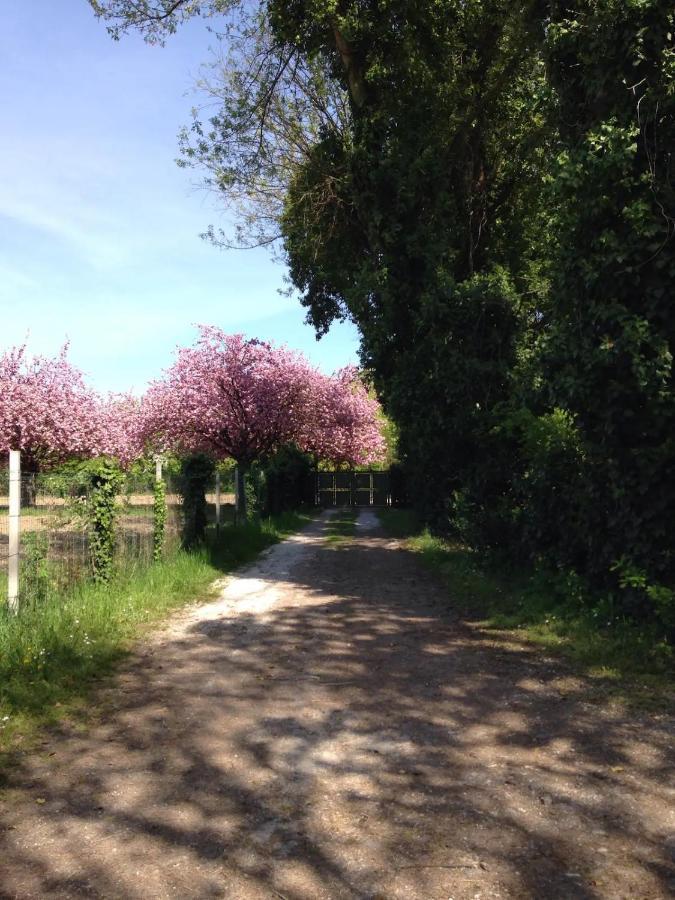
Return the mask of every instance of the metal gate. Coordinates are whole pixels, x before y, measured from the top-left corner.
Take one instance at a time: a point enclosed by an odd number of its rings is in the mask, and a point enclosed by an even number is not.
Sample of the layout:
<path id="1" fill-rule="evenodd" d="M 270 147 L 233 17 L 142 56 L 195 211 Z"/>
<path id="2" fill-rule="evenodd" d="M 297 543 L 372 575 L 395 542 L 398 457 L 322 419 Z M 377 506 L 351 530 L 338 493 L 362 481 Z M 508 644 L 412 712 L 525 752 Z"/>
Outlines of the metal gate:
<path id="1" fill-rule="evenodd" d="M 317 505 L 324 507 L 369 506 L 390 506 L 392 503 L 390 477 L 389 472 L 384 471 L 355 472 L 337 471 L 320 471 L 315 473 L 315 501 Z"/>

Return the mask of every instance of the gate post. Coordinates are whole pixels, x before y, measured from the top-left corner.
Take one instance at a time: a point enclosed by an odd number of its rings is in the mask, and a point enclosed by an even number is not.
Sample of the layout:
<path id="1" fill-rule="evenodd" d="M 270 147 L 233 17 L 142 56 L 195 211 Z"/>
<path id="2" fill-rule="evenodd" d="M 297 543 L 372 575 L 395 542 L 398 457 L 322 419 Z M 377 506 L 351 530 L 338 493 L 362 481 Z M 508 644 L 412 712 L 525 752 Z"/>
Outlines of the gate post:
<path id="1" fill-rule="evenodd" d="M 7 600 L 10 611 L 14 613 L 18 612 L 19 594 L 20 531 L 21 465 L 20 450 L 9 450 L 9 508 L 8 525 L 9 529 L 8 582 L 8 589 Z"/>

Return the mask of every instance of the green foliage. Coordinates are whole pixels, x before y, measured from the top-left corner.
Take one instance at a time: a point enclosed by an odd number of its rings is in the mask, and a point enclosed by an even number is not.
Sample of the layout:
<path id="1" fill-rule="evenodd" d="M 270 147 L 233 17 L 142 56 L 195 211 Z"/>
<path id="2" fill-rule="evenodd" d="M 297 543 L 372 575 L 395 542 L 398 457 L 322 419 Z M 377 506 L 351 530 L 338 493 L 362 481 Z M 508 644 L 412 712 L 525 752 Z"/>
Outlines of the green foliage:
<path id="1" fill-rule="evenodd" d="M 583 569 L 580 553 L 585 537 L 575 537 L 583 507 L 588 502 L 584 448 L 578 427 L 568 412 L 558 408 L 537 415 L 528 406 L 504 407 L 494 428 L 494 437 L 511 452 L 511 465 L 507 488 L 499 503 L 499 512 L 504 524 L 506 539 L 503 543 L 517 558 L 535 560 L 544 559 L 555 565 Z"/>
<path id="2" fill-rule="evenodd" d="M 224 492 L 233 493 L 235 488 L 234 481 L 234 474 L 236 463 L 233 459 L 225 459 L 216 461 L 216 471 L 220 474 L 221 482 L 221 488 Z"/>
<path id="3" fill-rule="evenodd" d="M 117 503 L 117 497 L 123 482 L 123 476 L 117 464 L 102 458 L 90 471 L 87 502 L 87 513 L 89 528 L 89 543 L 93 577 L 95 582 L 104 584 L 110 581 L 113 571 L 115 543 L 115 527 L 119 509 Z"/>
<path id="4" fill-rule="evenodd" d="M 276 515 L 286 511 L 297 509 L 313 499 L 308 496 L 307 486 L 313 467 L 311 457 L 289 444 L 276 453 L 264 465 L 264 495 L 263 506 L 266 513 Z"/>
<path id="5" fill-rule="evenodd" d="M 252 464 L 242 471 L 245 499 L 243 514 L 244 518 L 251 517 L 257 520 L 266 513 L 267 492 L 266 488 L 267 476 L 265 465 L 263 461 L 259 461 Z"/>
<path id="6" fill-rule="evenodd" d="M 19 581 L 21 593 L 20 604 L 31 603 L 40 603 L 47 595 L 53 582 L 48 559 L 49 535 L 38 531 L 34 532 L 26 531 L 21 536 L 21 555 Z"/>
<path id="7" fill-rule="evenodd" d="M 154 479 L 156 468 L 156 458 L 154 454 L 138 458 L 132 462 L 126 469 L 127 479 L 130 483 L 137 482 L 146 483 Z M 162 464 L 162 472 L 165 479 L 177 477 L 180 471 L 181 460 L 176 454 L 169 452 L 165 452 L 161 454 Z"/>
<path id="8" fill-rule="evenodd" d="M 161 479 L 156 479 L 154 483 L 153 494 L 153 558 L 155 562 L 161 561 L 164 551 L 164 545 L 167 513 L 166 496 L 166 487 L 165 482 Z"/>
<path id="9" fill-rule="evenodd" d="M 675 269 L 675 11 L 672 0 L 444 0 L 431 3 L 396 0 L 336 3 L 266 0 L 237 7 L 230 56 L 210 94 L 224 99 L 208 125 L 198 121 L 182 146 L 186 163 L 201 166 L 255 244 L 281 231 L 290 277 L 319 336 L 342 318 L 355 322 L 362 336 L 362 361 L 399 432 L 399 455 L 418 513 L 432 528 L 512 560 L 540 562 L 588 582 L 623 614 L 671 631 L 675 565 L 671 519 L 675 501 L 675 403 L 672 386 L 675 321 L 670 307 Z M 97 6 L 119 28 L 135 25 L 151 35 L 169 32 L 196 8 L 180 4 L 160 27 L 144 5 L 112 0 Z M 202 9 L 230 13 L 236 7 L 210 0 Z"/>
<path id="10" fill-rule="evenodd" d="M 624 613 L 669 624 L 668 597 L 675 576 L 669 518 L 675 499 L 675 410 L 672 391 L 673 318 L 669 310 L 670 285 L 675 275 L 675 202 L 672 149 L 675 144 L 674 7 L 663 0 L 580 0 L 574 4 L 464 3 L 413 4 L 393 0 L 373 6 L 344 2 L 334 14 L 323 4 L 268 4 L 280 40 L 299 43 L 300 52 L 343 62 L 331 71 L 351 99 L 351 122 L 346 133 L 326 132 L 288 186 L 281 223 L 292 279 L 319 334 L 335 319 L 350 317 L 361 330 L 363 357 L 400 432 L 400 446 L 414 500 L 425 520 L 476 547 L 507 550 L 512 558 L 538 560 L 579 573 L 610 594 Z M 646 578 L 641 587 L 621 581 L 616 563 L 624 559 Z"/>
<path id="11" fill-rule="evenodd" d="M 327 132 L 289 185 L 281 224 L 291 277 L 319 334 L 335 319 L 351 318 L 362 331 L 362 357 L 398 430 L 398 453 L 406 470 L 410 493 L 423 516 L 436 527 L 454 530 L 470 541 L 492 546 L 505 540 L 501 500 L 508 490 L 513 449 L 496 438 L 497 411 L 517 388 L 514 377 L 525 335 L 532 334 L 537 304 L 545 288 L 548 247 L 543 236 L 549 214 L 541 205 L 551 130 L 546 113 L 549 99 L 535 18 L 530 4 L 498 2 L 420 4 L 393 0 L 366 8 L 356 3 L 343 3 L 335 20 L 322 5 L 270 4 L 273 24 L 284 41 L 303 34 L 303 51 L 335 60 L 336 45 L 344 63 L 331 70 L 351 98 L 351 125 L 346 133 Z M 348 47 L 349 65 L 337 34 Z"/>
<path id="12" fill-rule="evenodd" d="M 298 509 L 304 505 L 313 503 L 313 492 L 308 491 L 308 480 L 314 465 L 311 457 L 293 445 L 287 445 L 269 457 L 252 464 L 246 470 L 245 490 L 247 511 L 254 519 L 272 515 L 275 516 Z"/>
<path id="13" fill-rule="evenodd" d="M 212 480 L 215 468 L 213 460 L 204 454 L 194 454 L 185 458 L 182 463 L 178 483 L 182 499 L 183 525 L 182 544 L 185 549 L 191 549 L 204 542 L 207 523 L 207 514 L 206 491 Z"/>
<path id="14" fill-rule="evenodd" d="M 553 190 L 559 214 L 560 251 L 552 268 L 550 321 L 542 348 L 543 396 L 548 404 L 566 410 L 576 426 L 583 457 L 578 459 L 581 477 L 571 471 L 560 487 L 576 503 L 575 529 L 567 533 L 578 569 L 615 592 L 627 612 L 643 617 L 658 615 L 665 623 L 663 594 L 647 585 L 672 584 L 675 576 L 671 519 L 675 496 L 675 402 L 672 389 L 672 358 L 675 330 L 670 298 L 675 269 L 675 196 L 672 149 L 675 144 L 675 12 L 671 3 L 660 0 L 580 0 L 576 4 L 555 3 L 545 46 L 547 66 L 558 104 L 561 151 L 554 174 Z M 644 573 L 645 584 L 629 583 L 624 576 L 627 570 Z"/>

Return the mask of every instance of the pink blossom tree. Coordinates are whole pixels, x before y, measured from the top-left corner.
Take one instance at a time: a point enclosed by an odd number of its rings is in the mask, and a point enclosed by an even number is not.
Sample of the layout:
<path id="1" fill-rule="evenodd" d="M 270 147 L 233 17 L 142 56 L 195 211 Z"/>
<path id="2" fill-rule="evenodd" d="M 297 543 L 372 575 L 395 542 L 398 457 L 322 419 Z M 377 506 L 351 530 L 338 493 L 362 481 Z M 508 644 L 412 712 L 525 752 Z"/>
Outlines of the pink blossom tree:
<path id="1" fill-rule="evenodd" d="M 150 386 L 144 401 L 145 434 L 157 449 L 171 448 L 180 452 L 205 452 L 217 458 L 231 457 L 237 462 L 240 481 L 238 487 L 239 513 L 246 514 L 244 483 L 246 473 L 252 463 L 291 443 L 326 457 L 357 462 L 375 452 L 376 442 L 363 420 L 367 412 L 374 413 L 375 408 L 371 400 L 366 403 L 351 374 L 330 379 L 311 366 L 301 354 L 257 340 L 247 340 L 241 335 L 228 335 L 216 327 L 202 326 L 196 346 L 178 349 L 176 361 L 163 378 Z M 362 417 L 356 425 L 347 422 L 350 412 Z M 334 406 L 342 424 L 338 427 L 330 414 Z"/>
<path id="2" fill-rule="evenodd" d="M 141 454 L 143 437 L 140 425 L 140 403 L 129 395 L 111 395 L 103 399 L 86 385 L 82 373 L 67 360 L 68 345 L 64 346 L 56 357 L 35 356 L 30 358 L 25 345 L 9 349 L 0 356 L 0 453 L 4 454 L 11 450 L 21 450 L 22 472 L 32 475 L 70 458 L 106 455 L 117 457 L 124 466 Z M 28 505 L 34 501 L 34 488 L 31 479 L 24 479 L 23 502 Z"/>
<path id="3" fill-rule="evenodd" d="M 314 415 L 308 421 L 308 430 L 301 440 L 304 448 L 320 459 L 352 467 L 372 464 L 384 458 L 386 447 L 382 432 L 381 411 L 380 404 L 369 392 L 356 367 L 350 366 L 340 370 L 331 377 L 324 377 L 315 381 Z"/>
<path id="4" fill-rule="evenodd" d="M 86 456 L 96 449 L 101 435 L 98 398 L 86 385 L 80 371 L 71 365 L 67 358 L 67 344 L 54 359 L 43 356 L 28 357 L 25 345 L 9 349 L 0 356 L 0 451 L 21 450 L 23 472 L 35 474 L 45 467 L 74 456 Z M 24 491 L 24 500 L 30 502 L 33 493 Z"/>
<path id="5" fill-rule="evenodd" d="M 96 430 L 92 437 L 92 449 L 97 453 L 117 458 L 124 468 L 143 455 L 145 447 L 141 401 L 130 394 L 112 394 L 97 399 Z"/>

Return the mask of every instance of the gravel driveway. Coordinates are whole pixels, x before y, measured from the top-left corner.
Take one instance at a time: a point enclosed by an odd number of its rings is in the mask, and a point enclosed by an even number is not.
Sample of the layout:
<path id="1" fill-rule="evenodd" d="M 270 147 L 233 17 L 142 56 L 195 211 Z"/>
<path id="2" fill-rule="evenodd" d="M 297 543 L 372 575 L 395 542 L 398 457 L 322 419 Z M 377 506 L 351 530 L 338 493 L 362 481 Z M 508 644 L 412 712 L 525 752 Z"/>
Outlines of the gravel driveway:
<path id="1" fill-rule="evenodd" d="M 675 835 L 673 761 L 674 720 L 664 715 L 635 716 L 598 700 L 590 685 L 543 651 L 458 620 L 445 591 L 398 542 L 383 536 L 372 513 L 362 512 L 354 540 L 332 545 L 325 542 L 326 515 L 225 582 L 219 600 L 183 612 L 132 658 L 98 698 L 99 720 L 84 733 L 74 729 L 47 737 L 41 752 L 28 757 L 0 798 L 0 898 L 187 898 L 314 900 L 329 898 L 460 900 L 467 898 L 612 898 L 665 898 L 675 894 Z"/>

